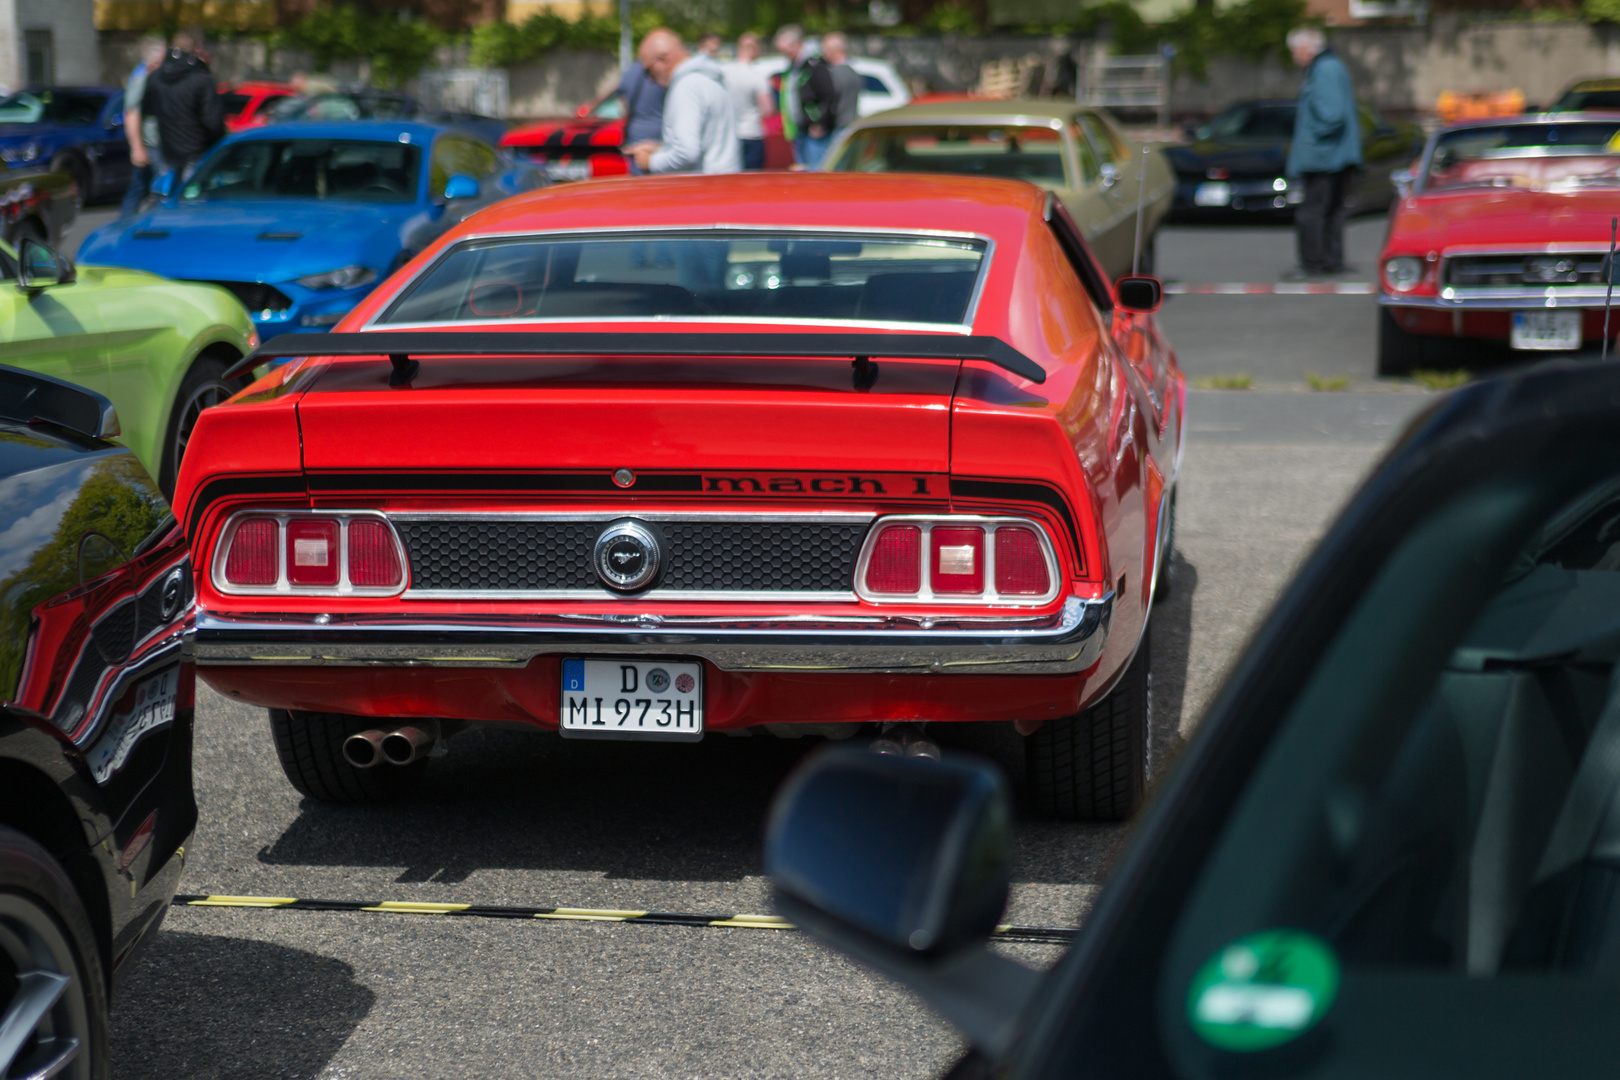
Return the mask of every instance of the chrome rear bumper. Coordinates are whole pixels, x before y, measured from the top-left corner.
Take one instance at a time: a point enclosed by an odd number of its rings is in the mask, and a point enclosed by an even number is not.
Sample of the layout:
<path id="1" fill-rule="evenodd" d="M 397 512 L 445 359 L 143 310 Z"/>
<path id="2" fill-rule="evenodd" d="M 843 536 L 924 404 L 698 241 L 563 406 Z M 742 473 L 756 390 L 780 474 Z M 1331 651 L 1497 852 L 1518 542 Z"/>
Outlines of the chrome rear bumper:
<path id="1" fill-rule="evenodd" d="M 1056 614 L 1036 617 L 1010 616 L 949 620 L 920 617 L 824 617 L 811 615 L 750 620 L 659 617 L 655 615 L 519 616 L 294 616 L 198 612 L 194 640 L 197 663 L 202 666 L 393 666 L 516 667 L 548 654 L 670 655 L 705 659 L 725 671 L 928 674 L 1073 674 L 1095 665 L 1108 639 L 1114 598 L 1112 593 L 1096 600 L 1070 596 Z"/>

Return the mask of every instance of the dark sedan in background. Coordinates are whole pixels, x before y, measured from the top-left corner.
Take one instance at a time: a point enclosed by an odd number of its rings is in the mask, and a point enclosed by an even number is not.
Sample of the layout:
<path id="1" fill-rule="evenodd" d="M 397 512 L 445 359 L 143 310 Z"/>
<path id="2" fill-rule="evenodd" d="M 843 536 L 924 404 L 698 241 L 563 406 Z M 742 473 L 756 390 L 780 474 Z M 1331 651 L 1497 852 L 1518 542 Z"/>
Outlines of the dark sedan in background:
<path id="1" fill-rule="evenodd" d="M 185 641 L 193 610 L 188 544 L 161 494 L 130 451 L 108 440 L 118 434 L 116 417 L 107 398 L 70 384 L 0 364 L 0 957 L 0 1077 L 107 1077 L 109 995 L 162 922 L 181 877 L 185 846 L 197 821 L 191 769 L 194 676 Z"/>
<path id="2" fill-rule="evenodd" d="M 1178 176 L 1172 216 L 1181 220 L 1229 218 L 1235 215 L 1291 216 L 1304 191 L 1299 181 L 1285 176 L 1285 166 L 1295 124 L 1296 102 L 1290 99 L 1244 101 L 1231 106 L 1197 129 L 1189 143 L 1164 150 Z M 1410 164 L 1422 149 L 1423 133 L 1416 124 L 1391 123 L 1366 104 L 1359 106 L 1364 163 L 1351 198 L 1355 211 L 1380 210 L 1388 207 L 1396 195 L 1389 173 Z"/>
<path id="3" fill-rule="evenodd" d="M 500 119 L 471 113 L 431 109 L 412 97 L 397 92 L 366 90 L 325 92 L 281 98 L 260 110 L 255 124 L 275 124 L 299 121 L 337 121 L 370 120 L 408 121 L 458 127 L 470 131 L 492 145 L 499 144 L 506 131 L 506 122 Z"/>
<path id="4" fill-rule="evenodd" d="M 65 172 L 76 181 L 80 198 L 85 204 L 122 195 L 132 175 L 128 144 L 123 125 L 123 92 L 117 89 L 77 87 L 46 87 L 26 89 L 0 97 L 0 161 L 11 170 Z"/>

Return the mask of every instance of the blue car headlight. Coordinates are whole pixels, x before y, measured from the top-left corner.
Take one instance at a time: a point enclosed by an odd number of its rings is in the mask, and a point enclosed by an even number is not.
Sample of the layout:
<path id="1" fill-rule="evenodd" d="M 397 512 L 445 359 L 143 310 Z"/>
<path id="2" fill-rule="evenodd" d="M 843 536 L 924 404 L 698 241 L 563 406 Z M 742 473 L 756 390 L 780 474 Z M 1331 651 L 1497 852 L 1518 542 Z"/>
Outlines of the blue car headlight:
<path id="1" fill-rule="evenodd" d="M 24 144 L 0 149 L 0 159 L 9 164 L 16 164 L 33 162 L 41 156 L 41 148 L 39 144 L 31 142 Z"/>
<path id="2" fill-rule="evenodd" d="M 346 289 L 368 284 L 376 280 L 376 273 L 369 268 L 356 264 L 325 272 L 296 279 L 299 285 L 312 290 Z"/>

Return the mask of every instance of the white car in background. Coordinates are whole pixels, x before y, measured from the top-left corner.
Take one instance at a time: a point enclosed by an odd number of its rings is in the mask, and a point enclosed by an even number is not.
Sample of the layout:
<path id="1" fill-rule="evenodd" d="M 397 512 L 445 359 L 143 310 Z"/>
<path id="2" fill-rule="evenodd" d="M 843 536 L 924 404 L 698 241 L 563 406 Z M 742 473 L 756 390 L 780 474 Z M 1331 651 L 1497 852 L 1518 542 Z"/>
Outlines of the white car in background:
<path id="1" fill-rule="evenodd" d="M 863 57 L 851 57 L 848 64 L 863 78 L 863 88 L 859 98 L 858 115 L 862 118 L 909 103 L 911 99 L 910 91 L 894 66 L 886 60 Z M 786 56 L 777 55 L 756 60 L 754 67 L 769 79 L 783 74 L 790 66 Z"/>

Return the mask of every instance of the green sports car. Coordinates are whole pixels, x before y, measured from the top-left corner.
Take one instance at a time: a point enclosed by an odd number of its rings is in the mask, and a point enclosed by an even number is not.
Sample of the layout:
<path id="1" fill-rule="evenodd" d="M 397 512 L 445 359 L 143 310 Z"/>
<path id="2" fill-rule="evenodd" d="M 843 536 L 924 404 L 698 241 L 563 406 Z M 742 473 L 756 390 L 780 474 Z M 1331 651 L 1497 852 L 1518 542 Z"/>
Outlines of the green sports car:
<path id="1" fill-rule="evenodd" d="M 172 491 L 180 460 L 199 411 L 228 397 L 246 383 L 229 384 L 223 377 L 227 368 L 258 345 L 252 322 L 239 301 L 223 288 L 194 282 L 176 282 L 136 270 L 94 266 L 77 267 L 59 252 L 34 238 L 23 238 L 16 248 L 0 240 L 0 362 L 78 383 L 109 397 L 119 414 L 122 439 L 166 492 Z"/>

